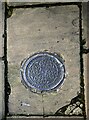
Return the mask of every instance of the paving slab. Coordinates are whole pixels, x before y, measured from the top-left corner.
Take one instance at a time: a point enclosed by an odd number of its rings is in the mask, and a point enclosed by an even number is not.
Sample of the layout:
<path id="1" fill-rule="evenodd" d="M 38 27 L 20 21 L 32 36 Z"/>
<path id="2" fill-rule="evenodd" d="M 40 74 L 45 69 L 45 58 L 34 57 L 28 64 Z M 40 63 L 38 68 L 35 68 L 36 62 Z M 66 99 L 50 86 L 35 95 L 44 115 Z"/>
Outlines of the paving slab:
<path id="1" fill-rule="evenodd" d="M 83 61 L 84 65 L 84 88 L 85 98 L 85 102 L 86 116 L 87 120 L 89 119 L 89 101 L 88 103 L 89 99 L 88 91 L 89 87 L 88 77 L 89 65 L 88 63 L 89 59 L 89 54 L 85 54 L 83 55 L 83 59 L 84 63 Z M 89 44 L 88 37 L 89 39 L 88 32 L 89 34 L 88 25 L 89 27 L 88 20 L 88 15 L 89 11 L 88 7 L 88 3 L 83 3 L 83 13 L 82 11 L 83 19 L 83 39 L 87 40 L 86 41 L 86 45 L 85 43 L 84 48 L 89 48 Z"/>
<path id="2" fill-rule="evenodd" d="M 4 62 L 0 60 L 0 120 L 4 117 L 5 108 L 4 105 Z"/>
<path id="3" fill-rule="evenodd" d="M 4 62 L 2 61 L 3 51 L 3 43 L 2 34 L 4 30 L 3 29 L 3 19 L 2 8 L 2 4 L 0 1 L 0 120 L 4 117 L 4 109 L 5 111 L 4 106 Z"/>
<path id="4" fill-rule="evenodd" d="M 89 101 L 89 95 L 88 93 L 89 89 L 89 79 L 88 81 L 89 75 L 88 73 L 89 69 L 89 54 L 88 52 L 87 59 L 87 102 L 88 100 Z M 88 44 L 87 45 L 89 49 L 89 22 L 88 24 L 89 16 L 89 2 L 87 5 L 87 17 L 88 15 L 87 20 L 87 38 Z M 87 109 L 88 107 L 87 112 L 87 120 L 89 119 L 89 102 L 87 103 Z"/>
<path id="5" fill-rule="evenodd" d="M 2 19 L 4 19 L 4 15 L 2 9 L 2 3 L 0 1 L 0 57 L 4 56 L 3 55 L 4 48 L 3 50 L 4 42 L 4 40 L 2 38 L 3 32 L 4 34 L 4 28 L 3 30 L 4 26 L 4 23 L 3 25 L 4 20 Z"/>
<path id="6" fill-rule="evenodd" d="M 7 27 L 8 26 L 7 36 L 8 44 L 7 42 L 8 50 L 8 79 L 11 86 L 11 93 L 9 97 L 9 113 L 12 114 L 24 114 L 28 115 L 33 114 L 43 114 L 47 115 L 51 114 L 52 115 L 60 108 L 70 103 L 71 99 L 77 96 L 77 93 L 81 92 L 80 91 L 80 57 L 79 53 L 80 53 L 79 31 L 79 8 L 75 5 L 70 5 L 66 6 L 60 6 L 45 8 L 38 8 L 14 9 L 12 16 L 8 19 Z M 21 62 L 26 58 L 37 52 L 42 52 L 40 51 L 56 52 L 54 53 L 61 54 L 63 58 L 65 61 L 66 74 L 66 78 L 62 87 L 55 92 L 54 91 L 50 93 L 40 94 L 33 93 L 24 87 L 22 83 L 21 84 L 20 70 Z"/>
<path id="7" fill-rule="evenodd" d="M 43 120 L 56 120 L 54 119 L 59 120 L 59 119 L 62 120 L 71 120 L 69 119 L 74 120 L 84 120 L 84 118 L 82 117 L 73 117 L 75 116 L 71 117 L 58 117 L 60 116 L 56 117 L 58 116 L 52 118 L 52 117 L 43 118 L 39 117 L 33 118 L 32 116 L 32 119 Z M 17 119 L 22 120 L 26 119 L 27 120 L 31 119 L 31 117 L 27 117 L 23 116 L 24 117 L 18 116 L 20 117 L 7 117 L 7 120 L 16 120 Z"/>
<path id="8" fill-rule="evenodd" d="M 32 1 L 33 5 L 35 3 L 42 3 L 55 2 L 88 2 L 88 0 L 7 0 L 8 5 L 16 6 L 21 5 L 29 5 Z M 6 1 L 4 0 L 3 0 L 1 1 Z"/>

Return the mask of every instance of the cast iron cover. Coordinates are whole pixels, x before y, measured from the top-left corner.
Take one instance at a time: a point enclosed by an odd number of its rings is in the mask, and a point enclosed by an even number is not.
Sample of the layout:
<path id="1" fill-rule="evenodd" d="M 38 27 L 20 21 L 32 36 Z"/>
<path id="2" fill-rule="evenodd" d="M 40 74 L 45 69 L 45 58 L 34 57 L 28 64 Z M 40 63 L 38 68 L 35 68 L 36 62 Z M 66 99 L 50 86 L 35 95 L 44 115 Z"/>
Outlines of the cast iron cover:
<path id="1" fill-rule="evenodd" d="M 22 82 L 24 82 L 27 87 L 35 89 L 41 91 L 48 91 L 56 88 L 61 85 L 61 84 L 64 80 L 65 74 L 65 68 L 63 63 L 63 59 L 58 55 L 54 53 L 42 52 L 38 53 L 37 53 L 28 58 L 22 62 L 21 68 L 20 72 L 21 71 Z"/>

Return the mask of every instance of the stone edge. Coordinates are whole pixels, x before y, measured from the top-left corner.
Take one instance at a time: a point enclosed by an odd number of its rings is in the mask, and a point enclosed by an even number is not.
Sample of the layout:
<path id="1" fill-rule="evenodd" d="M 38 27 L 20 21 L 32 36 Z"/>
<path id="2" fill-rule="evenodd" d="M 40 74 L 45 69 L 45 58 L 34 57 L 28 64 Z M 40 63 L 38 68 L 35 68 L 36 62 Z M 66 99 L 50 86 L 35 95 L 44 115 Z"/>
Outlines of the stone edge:
<path id="1" fill-rule="evenodd" d="M 89 76 L 89 72 L 88 74 L 89 68 L 89 52 L 88 54 L 84 54 L 83 59 L 84 57 L 84 83 L 85 87 L 84 85 L 85 93 L 85 102 L 86 116 L 86 120 L 89 120 L 89 92 L 88 94 L 89 88 L 89 80 L 88 82 Z M 88 49 L 89 47 L 89 39 L 88 41 L 89 35 L 89 30 L 88 29 L 89 25 L 88 20 L 89 22 L 89 15 L 88 17 L 89 13 L 89 2 L 85 2 L 81 5 L 83 5 L 83 10 L 82 14 L 83 12 L 82 18 L 83 16 L 83 26 L 84 32 L 83 36 L 86 41 L 85 47 L 86 46 Z"/>
<path id="2" fill-rule="evenodd" d="M 0 1 L 0 10 L 2 13 L 0 17 L 2 19 L 0 24 L 2 24 L 1 27 L 3 28 L 0 28 L 1 32 L 0 30 L 1 34 L 0 38 L 0 42 L 2 46 L 1 48 L 0 46 L 0 51 L 2 51 L 2 54 L 0 54 L 0 120 L 4 118 L 5 112 L 5 107 L 4 104 L 5 106 L 4 102 L 5 104 L 4 100 L 5 101 L 4 97 L 5 99 L 4 94 L 4 68 L 5 68 L 4 64 L 4 60 L 2 60 L 4 51 L 4 38 L 3 40 L 2 36 L 4 32 L 4 20 L 3 22 L 4 16 L 2 8 L 2 4 Z"/>

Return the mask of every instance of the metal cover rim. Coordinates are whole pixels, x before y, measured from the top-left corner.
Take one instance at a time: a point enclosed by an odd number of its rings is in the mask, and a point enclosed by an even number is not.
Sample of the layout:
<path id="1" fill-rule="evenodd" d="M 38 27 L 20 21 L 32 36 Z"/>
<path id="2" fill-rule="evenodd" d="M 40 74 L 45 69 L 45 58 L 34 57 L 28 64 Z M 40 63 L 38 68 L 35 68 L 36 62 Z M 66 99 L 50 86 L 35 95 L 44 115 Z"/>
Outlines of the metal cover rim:
<path id="1" fill-rule="evenodd" d="M 29 88 L 35 89 L 39 91 L 49 91 L 54 89 L 61 85 L 63 83 L 65 76 L 65 68 L 62 57 L 61 57 L 58 55 L 54 53 L 42 52 L 39 53 L 36 53 L 31 56 L 22 62 L 20 73 L 21 73 L 22 81 L 22 82 L 26 84 L 25 85 Z"/>

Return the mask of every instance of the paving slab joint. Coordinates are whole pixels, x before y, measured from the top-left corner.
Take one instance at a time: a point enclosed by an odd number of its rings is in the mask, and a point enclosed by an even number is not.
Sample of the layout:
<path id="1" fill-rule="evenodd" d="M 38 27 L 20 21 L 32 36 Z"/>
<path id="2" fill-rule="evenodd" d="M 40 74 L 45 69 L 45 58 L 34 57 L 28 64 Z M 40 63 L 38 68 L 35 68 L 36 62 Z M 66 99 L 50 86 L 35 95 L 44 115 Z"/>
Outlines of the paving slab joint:
<path id="1" fill-rule="evenodd" d="M 81 43 L 82 41 L 82 45 L 85 45 L 86 43 L 86 39 L 84 39 L 86 38 L 82 39 Z"/>
<path id="2" fill-rule="evenodd" d="M 4 10 L 4 33 L 2 37 L 4 38 L 4 56 L 1 58 L 4 62 L 5 69 L 4 74 L 5 87 L 4 85 L 5 89 L 5 115 L 6 117 L 9 111 L 8 108 L 8 104 L 9 96 L 11 92 L 10 83 L 9 85 L 8 78 L 8 67 L 7 54 L 7 18 L 11 15 L 9 14 L 8 16 L 7 12 L 8 14 L 8 7 L 6 1 L 3 5 L 4 9 L 3 12 Z"/>
<path id="3" fill-rule="evenodd" d="M 24 3 L 20 5 L 19 1 L 17 4 L 16 2 L 16 6 L 14 1 L 13 4 L 9 5 L 11 4 L 7 2 L 8 6 L 8 7 L 13 8 L 30 8 L 43 7 L 47 7 L 48 8 L 54 6 L 60 6 L 73 5 L 77 5 L 79 8 L 81 6 L 82 2 L 71 2 L 73 3 L 69 2 L 42 2 L 44 3 L 40 2 L 35 3 L 37 2 L 30 3 L 32 2 L 29 2 L 29 4 L 24 4 Z"/>
<path id="4" fill-rule="evenodd" d="M 8 18 L 12 16 L 13 12 L 13 8 L 12 8 L 7 5 L 6 17 Z"/>
<path id="5" fill-rule="evenodd" d="M 88 54 L 89 52 L 89 48 L 85 47 L 87 48 L 83 48 L 83 53 Z"/>

